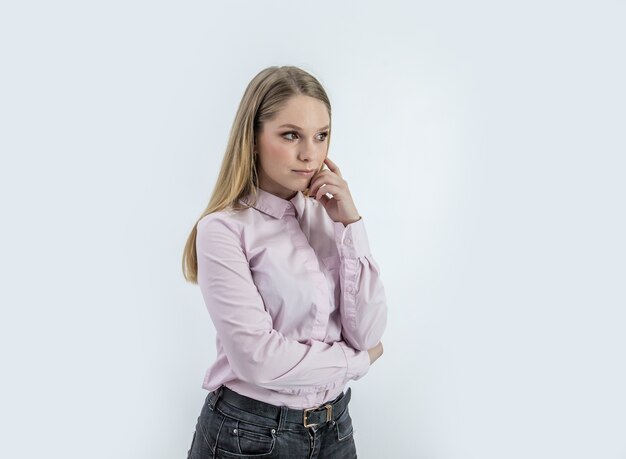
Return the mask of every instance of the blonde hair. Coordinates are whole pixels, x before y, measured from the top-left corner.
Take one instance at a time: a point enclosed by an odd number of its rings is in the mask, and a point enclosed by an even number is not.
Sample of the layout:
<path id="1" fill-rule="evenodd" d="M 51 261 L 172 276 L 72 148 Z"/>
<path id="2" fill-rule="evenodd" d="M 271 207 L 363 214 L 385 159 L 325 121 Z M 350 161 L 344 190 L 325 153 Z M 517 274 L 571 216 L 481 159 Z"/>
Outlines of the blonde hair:
<path id="1" fill-rule="evenodd" d="M 197 258 L 196 247 L 197 223 L 208 214 L 228 208 L 239 210 L 247 207 L 240 204 L 238 200 L 250 194 L 256 199 L 258 184 L 257 169 L 254 152 L 254 143 L 265 122 L 272 120 L 283 107 L 289 98 L 298 95 L 306 95 L 322 101 L 326 106 L 331 119 L 331 105 L 325 90 L 317 79 L 306 71 L 294 66 L 271 66 L 258 73 L 249 83 L 240 102 L 232 127 L 218 177 L 207 206 L 195 223 L 185 244 L 182 261 L 183 275 L 188 282 L 197 283 Z M 329 122 L 328 147 L 330 143 L 331 121 Z M 308 196 L 309 189 L 305 189 L 304 195 Z"/>

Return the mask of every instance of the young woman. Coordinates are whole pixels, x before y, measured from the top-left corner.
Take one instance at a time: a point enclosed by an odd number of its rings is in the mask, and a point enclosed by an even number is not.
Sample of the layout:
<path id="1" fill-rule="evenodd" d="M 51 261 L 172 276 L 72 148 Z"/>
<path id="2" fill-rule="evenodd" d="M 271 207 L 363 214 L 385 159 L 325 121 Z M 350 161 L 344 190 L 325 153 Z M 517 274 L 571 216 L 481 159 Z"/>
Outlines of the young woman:
<path id="1" fill-rule="evenodd" d="M 327 157 L 331 130 L 331 106 L 325 90 L 314 76 L 294 66 L 272 67 L 262 70 L 248 85 L 237 112 L 217 182 L 208 205 L 191 232 L 184 251 L 183 270 L 186 280 L 198 284 L 216 331 L 217 358 L 206 373 L 202 387 L 209 391 L 196 425 L 188 458 L 356 458 L 352 421 L 348 407 L 352 389 L 344 390 L 348 381 L 361 379 L 384 350 L 380 340 L 387 323 L 387 305 L 379 268 L 371 253 L 364 225 L 339 166 Z"/>

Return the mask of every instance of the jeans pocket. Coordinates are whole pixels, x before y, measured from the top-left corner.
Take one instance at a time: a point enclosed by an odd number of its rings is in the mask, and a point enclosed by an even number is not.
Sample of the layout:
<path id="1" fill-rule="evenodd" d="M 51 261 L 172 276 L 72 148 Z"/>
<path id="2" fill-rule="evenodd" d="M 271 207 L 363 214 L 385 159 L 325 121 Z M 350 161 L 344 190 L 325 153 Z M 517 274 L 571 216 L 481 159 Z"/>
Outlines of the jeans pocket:
<path id="1" fill-rule="evenodd" d="M 352 419 L 349 413 L 348 406 L 336 419 L 335 422 L 335 428 L 337 436 L 337 440 L 341 441 L 352 436 L 354 432 L 353 428 Z"/>
<path id="2" fill-rule="evenodd" d="M 219 435 L 217 443 L 217 451 L 224 457 L 241 457 L 243 454 L 246 457 L 261 457 L 271 455 L 274 450 L 276 439 L 276 429 L 269 426 L 265 426 L 256 424 L 247 420 L 237 419 L 226 416 L 225 420 Z"/>

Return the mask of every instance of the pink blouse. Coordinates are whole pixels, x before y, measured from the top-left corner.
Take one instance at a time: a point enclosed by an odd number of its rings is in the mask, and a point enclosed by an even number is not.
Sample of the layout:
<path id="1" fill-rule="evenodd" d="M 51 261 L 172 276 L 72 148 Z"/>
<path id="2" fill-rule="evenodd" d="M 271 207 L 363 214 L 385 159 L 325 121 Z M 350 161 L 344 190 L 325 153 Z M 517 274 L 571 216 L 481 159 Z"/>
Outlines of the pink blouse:
<path id="1" fill-rule="evenodd" d="M 223 384 L 240 394 L 276 405 L 299 409 L 316 407 L 338 396 L 350 380 L 358 380 L 368 372 L 370 364 L 367 351 L 380 341 L 387 322 L 387 304 L 379 268 L 371 254 L 363 218 L 346 226 L 331 219 L 321 204 L 299 192 L 289 201 L 258 188 L 257 204 L 243 210 L 227 209 L 209 214 L 198 221 L 196 242 L 198 265 L 198 283 L 205 303 L 216 330 L 217 359 L 207 370 L 202 387 L 211 391 Z M 250 205 L 253 197 L 249 196 L 239 201 Z"/>

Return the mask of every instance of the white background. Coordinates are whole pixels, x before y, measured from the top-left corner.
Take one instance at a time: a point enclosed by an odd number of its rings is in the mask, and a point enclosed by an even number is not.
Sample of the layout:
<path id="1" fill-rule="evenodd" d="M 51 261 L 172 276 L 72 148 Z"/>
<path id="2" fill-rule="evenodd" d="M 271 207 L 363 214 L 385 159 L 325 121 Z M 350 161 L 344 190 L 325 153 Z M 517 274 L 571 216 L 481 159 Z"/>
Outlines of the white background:
<path id="1" fill-rule="evenodd" d="M 385 354 L 353 388 L 351 407 L 359 458 L 487 459 L 626 458 L 626 246 L 625 241 L 626 7 L 619 1 L 431 2 L 257 2 L 123 1 L 97 2 L 4 2 L 0 8 L 0 86 L 1 318 L 0 456 L 4 458 L 185 458 L 206 391 L 199 386 L 215 355 L 214 330 L 197 287 L 183 281 L 181 254 L 191 227 L 209 200 L 238 103 L 249 80 L 269 65 L 297 65 L 314 74 L 326 88 L 333 104 L 333 133 L 330 155 L 343 171 L 369 234 L 372 251 L 381 268 L 389 303 L 389 324 L 383 339 Z"/>

